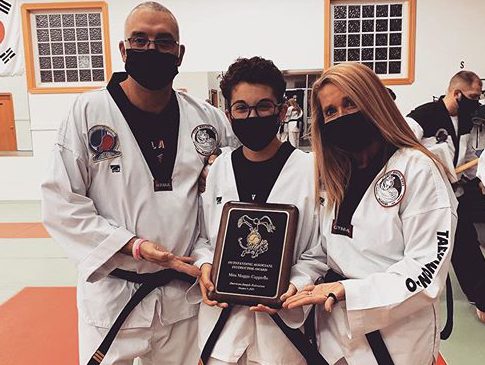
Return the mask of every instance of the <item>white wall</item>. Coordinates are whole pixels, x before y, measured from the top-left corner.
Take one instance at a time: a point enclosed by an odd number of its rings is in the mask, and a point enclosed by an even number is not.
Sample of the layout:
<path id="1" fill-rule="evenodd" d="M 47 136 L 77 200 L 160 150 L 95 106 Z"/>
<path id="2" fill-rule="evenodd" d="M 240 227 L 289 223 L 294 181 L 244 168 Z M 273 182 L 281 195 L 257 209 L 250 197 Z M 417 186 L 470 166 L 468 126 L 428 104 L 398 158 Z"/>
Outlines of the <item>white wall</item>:
<path id="1" fill-rule="evenodd" d="M 324 48 L 323 21 L 323 0 L 306 0 L 302 1 L 286 0 L 164 0 L 164 4 L 171 9 L 179 20 L 182 40 L 187 49 L 181 71 L 175 83 L 175 87 L 186 87 L 195 95 L 203 99 L 207 98 L 207 71 L 223 71 L 239 56 L 259 55 L 271 59 L 282 69 L 322 69 Z M 403 113 L 443 92 L 451 75 L 458 71 L 462 59 L 466 68 L 485 76 L 484 44 L 485 24 L 485 0 L 418 0 L 417 13 L 416 62 L 416 82 L 412 85 L 394 86 L 399 107 Z M 75 95 L 30 95 L 26 99 L 24 90 L 18 90 L 19 85 L 25 89 L 25 79 L 16 79 L 13 90 L 16 118 L 31 115 L 33 157 L 0 157 L 0 171 L 7 171 L 0 180 L 0 200 L 39 198 L 39 186 L 55 134 L 55 129 Z M 108 0 L 109 7 L 111 48 L 114 71 L 124 69 L 118 51 L 118 41 L 123 38 L 123 24 L 126 13 L 140 1 L 128 0 Z M 0 78 L 0 89 L 12 84 L 12 78 Z M 29 0 L 23 2 L 38 2 L 41 0 Z"/>
<path id="2" fill-rule="evenodd" d="M 208 72 L 180 72 L 174 81 L 173 86 L 176 89 L 184 89 L 190 94 L 202 100 L 206 100 L 208 97 Z"/>

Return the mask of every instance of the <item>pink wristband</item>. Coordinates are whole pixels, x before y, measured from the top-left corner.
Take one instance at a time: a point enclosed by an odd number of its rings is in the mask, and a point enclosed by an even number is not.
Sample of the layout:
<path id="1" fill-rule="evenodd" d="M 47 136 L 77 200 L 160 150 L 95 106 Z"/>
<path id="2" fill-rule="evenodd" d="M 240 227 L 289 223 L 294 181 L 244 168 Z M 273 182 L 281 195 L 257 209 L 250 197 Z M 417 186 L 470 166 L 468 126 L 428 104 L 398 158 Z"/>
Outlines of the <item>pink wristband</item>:
<path id="1" fill-rule="evenodd" d="M 137 238 L 139 239 L 136 239 L 132 247 L 132 256 L 133 256 L 135 260 L 139 261 L 143 259 L 143 258 L 141 255 L 140 248 L 142 243 L 147 241 L 148 240 Z"/>

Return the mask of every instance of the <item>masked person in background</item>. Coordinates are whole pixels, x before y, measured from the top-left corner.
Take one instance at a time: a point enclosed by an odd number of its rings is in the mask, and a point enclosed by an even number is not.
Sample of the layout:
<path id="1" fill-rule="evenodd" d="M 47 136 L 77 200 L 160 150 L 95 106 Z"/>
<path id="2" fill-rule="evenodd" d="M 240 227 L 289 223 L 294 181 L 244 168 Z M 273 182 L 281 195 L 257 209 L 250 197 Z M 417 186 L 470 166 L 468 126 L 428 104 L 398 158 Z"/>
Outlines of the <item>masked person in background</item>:
<path id="1" fill-rule="evenodd" d="M 447 166 L 450 170 L 476 158 L 470 134 L 473 126 L 472 119 L 472 114 L 478 109 L 482 86 L 482 82 L 476 73 L 468 71 L 460 71 L 451 78 L 446 95 L 442 98 L 434 102 L 427 103 L 417 108 L 407 115 L 420 125 L 415 133 L 423 143 L 429 143 L 429 139 L 435 140 L 440 138 L 438 134 L 446 132 L 447 136 L 446 140 L 450 157 L 449 161 L 453 161 L 453 165 Z M 458 223 L 456 232 L 455 245 L 452 258 L 452 264 L 460 285 L 468 300 L 476 305 L 477 315 L 481 321 L 485 323 L 485 260 L 481 252 L 477 233 L 470 215 L 470 207 L 465 196 L 461 183 L 474 179 L 476 175 L 476 167 L 467 170 L 457 178 L 462 180 L 457 185 L 455 192 L 459 202 L 458 211 Z"/>
<path id="2" fill-rule="evenodd" d="M 324 277 L 325 283 L 310 286 L 286 300 L 283 307 L 294 308 L 309 304 L 323 304 L 324 308 L 316 307 L 316 328 L 319 350 L 330 363 L 358 365 L 390 364 L 403 365 L 415 364 L 432 365 L 438 355 L 439 339 L 439 300 L 448 272 L 456 223 L 456 200 L 440 162 L 418 142 L 382 83 L 374 72 L 364 65 L 353 63 L 343 63 L 326 70 L 313 86 L 312 99 L 312 144 L 316 160 L 316 181 L 321 192 L 321 209 L 320 232 L 328 270 Z"/>
<path id="3" fill-rule="evenodd" d="M 219 146 L 228 144 L 232 139 L 228 121 L 218 109 L 172 89 L 172 82 L 183 59 L 184 46 L 179 43 L 179 29 L 176 19 L 168 9 L 156 2 L 146 2 L 135 7 L 126 18 L 124 39 L 119 45 L 127 73 L 115 73 L 106 88 L 79 95 L 66 118 L 61 124 L 47 177 L 42 186 L 44 223 L 54 239 L 60 243 L 75 262 L 79 271 L 77 298 L 79 317 L 79 348 L 80 364 L 132 364 L 135 358 L 140 357 L 143 364 L 197 365 L 199 354 L 196 338 L 198 306 L 188 304 L 185 299 L 186 290 L 200 272 L 192 263 L 191 250 L 198 237 L 198 202 L 197 181 L 206 160 Z"/>
<path id="4" fill-rule="evenodd" d="M 236 305 L 229 308 L 227 303 L 218 303 L 208 299 L 207 292 L 215 288 L 210 278 L 214 250 L 223 206 L 228 201 L 293 204 L 298 208 L 299 214 L 289 287 L 282 300 L 316 279 L 320 270 L 324 270 L 324 262 L 308 252 L 317 247 L 317 210 L 313 199 L 314 193 L 313 156 L 296 149 L 288 142 L 281 143 L 276 135 L 288 107 L 283 101 L 286 84 L 282 74 L 271 61 L 258 57 L 239 59 L 229 67 L 220 84 L 221 90 L 229 105 L 227 115 L 230 119 L 233 131 L 243 145 L 232 152 L 224 152 L 213 164 L 208 175 L 206 192 L 202 194 L 204 219 L 210 246 L 202 245 L 193 251 L 198 260 L 195 264 L 201 267 L 200 287 L 203 298 L 199 313 L 199 343 L 204 350 L 202 358 L 210 365 L 221 364 L 285 364 L 289 365 L 306 364 L 304 358 L 271 317 L 276 311 L 262 305 L 251 307 Z M 302 309 L 294 311 L 283 310 L 277 313 L 293 328 L 297 328 L 303 324 L 306 315 Z M 223 311 L 230 314 L 220 333 L 208 339 Z"/>

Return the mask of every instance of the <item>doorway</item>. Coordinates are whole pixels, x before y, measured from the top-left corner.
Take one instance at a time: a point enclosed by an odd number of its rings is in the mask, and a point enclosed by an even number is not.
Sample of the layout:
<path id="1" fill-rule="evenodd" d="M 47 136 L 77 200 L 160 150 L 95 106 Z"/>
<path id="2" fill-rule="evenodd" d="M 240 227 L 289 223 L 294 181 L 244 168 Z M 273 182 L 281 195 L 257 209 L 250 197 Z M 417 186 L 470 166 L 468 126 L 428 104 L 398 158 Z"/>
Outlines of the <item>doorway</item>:
<path id="1" fill-rule="evenodd" d="M 0 151 L 16 151 L 17 149 L 16 135 L 14 113 L 13 108 L 12 95 L 9 93 L 0 93 Z"/>

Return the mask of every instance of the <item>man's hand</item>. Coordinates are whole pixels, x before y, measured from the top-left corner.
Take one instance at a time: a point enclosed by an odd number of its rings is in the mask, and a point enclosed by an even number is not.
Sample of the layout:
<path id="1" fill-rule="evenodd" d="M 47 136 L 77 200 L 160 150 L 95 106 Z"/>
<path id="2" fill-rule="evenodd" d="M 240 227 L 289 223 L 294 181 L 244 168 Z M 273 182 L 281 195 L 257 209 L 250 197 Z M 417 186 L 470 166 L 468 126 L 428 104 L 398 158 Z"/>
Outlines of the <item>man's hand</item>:
<path id="1" fill-rule="evenodd" d="M 210 278 L 212 266 L 211 264 L 206 263 L 201 266 L 201 275 L 199 280 L 199 284 L 204 304 L 211 306 L 217 306 L 221 308 L 227 308 L 229 304 L 225 303 L 220 303 L 216 301 L 208 299 L 207 293 L 214 290 L 214 286 Z"/>
<path id="2" fill-rule="evenodd" d="M 211 154 L 207 159 L 207 163 L 204 167 L 198 179 L 198 189 L 199 193 L 203 193 L 205 191 L 206 185 L 206 181 L 210 166 L 212 165 L 218 156 L 218 154 Z"/>
<path id="3" fill-rule="evenodd" d="M 277 313 L 278 310 L 269 307 L 261 304 L 256 305 L 258 306 L 252 306 L 248 309 L 253 312 L 263 312 L 267 313 L 271 315 Z M 280 296 L 280 299 L 283 303 L 288 298 L 296 294 L 297 290 L 295 286 L 291 283 L 290 282 L 288 290 Z"/>
<path id="4" fill-rule="evenodd" d="M 478 319 L 483 323 L 485 323 L 485 312 L 481 311 L 477 308 L 476 307 L 476 311 Z"/>
<path id="5" fill-rule="evenodd" d="M 186 256 L 177 256 L 172 253 L 167 251 L 160 245 L 150 241 L 144 241 L 140 246 L 140 253 L 143 259 L 148 261 L 159 265 L 165 268 L 169 268 L 189 275 L 197 278 L 200 274 L 200 270 L 196 266 L 192 265 L 194 260 L 190 257 Z"/>
<path id="6" fill-rule="evenodd" d="M 484 184 L 480 181 L 478 185 L 481 193 L 483 195 L 485 195 L 485 188 Z"/>

